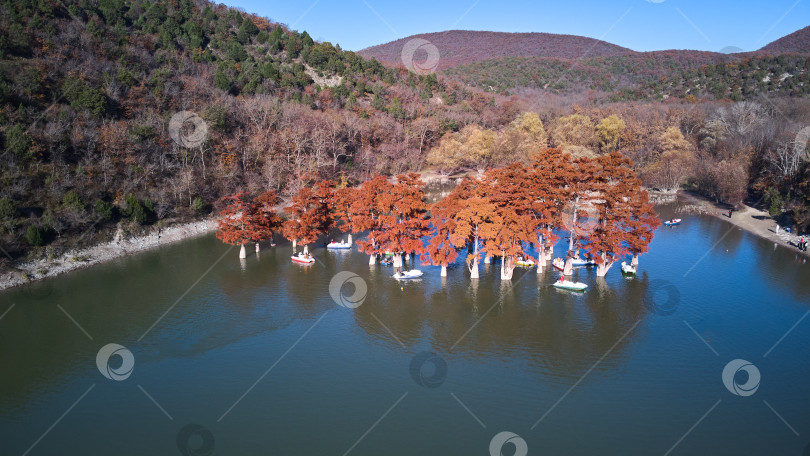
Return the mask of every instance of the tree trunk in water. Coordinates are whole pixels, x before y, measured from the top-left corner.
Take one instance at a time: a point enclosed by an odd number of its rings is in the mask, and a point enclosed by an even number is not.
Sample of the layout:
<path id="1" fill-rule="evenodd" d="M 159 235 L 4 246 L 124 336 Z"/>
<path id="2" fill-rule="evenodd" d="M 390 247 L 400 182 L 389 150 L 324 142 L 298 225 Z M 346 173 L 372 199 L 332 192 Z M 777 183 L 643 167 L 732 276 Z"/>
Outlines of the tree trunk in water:
<path id="1" fill-rule="evenodd" d="M 260 249 L 260 245 L 259 242 L 256 242 L 255 245 L 255 249 L 256 253 L 259 253 Z"/>
<path id="2" fill-rule="evenodd" d="M 479 279 L 478 256 L 479 251 L 478 248 L 478 237 L 476 234 L 474 241 L 474 249 L 473 253 L 474 257 L 470 271 L 471 275 L 471 279 Z"/>
<path id="3" fill-rule="evenodd" d="M 597 265 L 597 277 L 605 277 L 607 273 L 614 263 L 615 262 L 607 262 L 607 254 L 602 254 L 601 257 L 603 262 Z"/>
<path id="4" fill-rule="evenodd" d="M 567 276 L 571 276 L 573 272 L 573 266 L 572 262 L 573 260 L 574 259 L 569 256 L 566 260 L 564 267 L 563 274 L 563 275 Z"/>
<path id="5" fill-rule="evenodd" d="M 631 262 L 631 266 L 635 267 L 633 268 L 638 268 L 639 261 L 639 257 L 636 253 L 636 255 L 633 255 Z"/>
<path id="6" fill-rule="evenodd" d="M 485 255 L 484 262 L 484 264 L 490 264 L 491 261 L 490 256 L 487 252 Z"/>
<path id="7" fill-rule="evenodd" d="M 473 279 L 478 279 L 479 277 L 479 272 L 478 259 L 474 258 L 470 267 L 470 278 Z"/>
<path id="8" fill-rule="evenodd" d="M 446 265 L 442 265 L 441 268 L 441 274 L 440 272 L 441 277 L 447 277 L 447 267 Z"/>
<path id="9" fill-rule="evenodd" d="M 545 247 L 546 255 L 546 261 L 552 261 L 553 257 L 553 245 L 548 245 Z"/>
<path id="10" fill-rule="evenodd" d="M 246 252 L 245 245 L 246 244 L 242 243 L 240 249 L 239 258 L 242 259 L 246 258 Z"/>
<path id="11" fill-rule="evenodd" d="M 352 245 L 353 241 L 352 234 L 350 233 L 348 234 L 348 238 L 347 240 L 348 244 Z"/>
<path id="12" fill-rule="evenodd" d="M 296 252 L 297 246 L 297 241 L 298 240 L 294 239 L 292 241 L 292 246 L 293 254 L 297 253 Z"/>
<path id="13" fill-rule="evenodd" d="M 375 254 L 371 254 L 370 256 L 369 254 L 369 265 L 375 265 L 376 263 L 376 256 Z"/>
<path id="14" fill-rule="evenodd" d="M 504 251 L 502 253 L 502 257 L 501 278 L 503 280 L 511 280 L 513 275 L 514 265 L 512 257 L 507 258 Z"/>
<path id="15" fill-rule="evenodd" d="M 403 265 L 401 254 L 399 253 L 395 253 L 393 259 L 393 268 L 395 273 L 403 271 L 402 270 L 402 263 Z"/>
<path id="16" fill-rule="evenodd" d="M 576 197 L 574 203 L 572 218 L 572 223 L 569 241 L 569 251 L 572 251 L 574 249 L 575 233 L 577 218 L 577 205 L 580 197 Z"/>
<path id="17" fill-rule="evenodd" d="M 542 273 L 545 261 L 545 252 L 543 240 L 543 236 L 539 234 L 538 238 L 538 242 L 537 246 L 538 256 L 536 268 L 536 273 L 538 274 Z"/>

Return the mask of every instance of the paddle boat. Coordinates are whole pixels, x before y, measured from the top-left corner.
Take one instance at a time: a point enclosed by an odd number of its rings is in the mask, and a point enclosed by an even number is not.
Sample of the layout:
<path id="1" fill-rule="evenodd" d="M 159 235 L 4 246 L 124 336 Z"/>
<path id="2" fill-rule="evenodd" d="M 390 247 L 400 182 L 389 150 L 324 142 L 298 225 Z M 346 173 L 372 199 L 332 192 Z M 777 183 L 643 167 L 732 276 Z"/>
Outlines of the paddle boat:
<path id="1" fill-rule="evenodd" d="M 572 291 L 584 291 L 589 286 L 581 282 L 575 282 L 567 280 L 557 280 L 553 285 L 555 288 Z"/>
<path id="2" fill-rule="evenodd" d="M 594 266 L 597 264 L 592 260 L 578 258 L 574 258 L 572 261 L 572 267 L 589 267 Z M 552 266 L 559 271 L 563 271 L 565 266 L 565 260 L 561 258 L 555 258 L 552 262 Z"/>
<path id="3" fill-rule="evenodd" d="M 532 267 L 536 265 L 535 261 L 528 257 L 524 257 L 526 258 L 521 258 L 516 261 L 516 265 L 518 266 L 527 267 Z"/>
<path id="4" fill-rule="evenodd" d="M 420 278 L 424 273 L 420 270 L 416 269 L 412 269 L 412 270 L 395 273 L 393 277 L 398 280 L 406 280 Z"/>
<path id="5" fill-rule="evenodd" d="M 673 219 L 665 221 L 662 223 L 667 226 L 673 226 L 678 225 L 681 223 L 681 219 Z"/>
<path id="6" fill-rule="evenodd" d="M 637 273 L 636 268 L 628 264 L 624 261 L 622 261 L 621 266 L 622 275 L 633 276 Z"/>
<path id="7" fill-rule="evenodd" d="M 578 258 L 579 257 L 572 259 L 572 265 L 575 267 L 581 267 L 585 266 L 586 267 L 594 266 L 597 264 L 593 261 L 594 260 Z"/>
<path id="8" fill-rule="evenodd" d="M 351 243 L 345 242 L 343 241 L 337 242 L 332 242 L 328 243 L 326 247 L 327 249 L 336 250 L 346 250 L 351 249 L 352 245 Z"/>
<path id="9" fill-rule="evenodd" d="M 310 255 L 306 255 L 302 253 L 298 253 L 291 256 L 291 258 L 292 262 L 300 264 L 311 264 L 315 262 L 315 259 Z"/>

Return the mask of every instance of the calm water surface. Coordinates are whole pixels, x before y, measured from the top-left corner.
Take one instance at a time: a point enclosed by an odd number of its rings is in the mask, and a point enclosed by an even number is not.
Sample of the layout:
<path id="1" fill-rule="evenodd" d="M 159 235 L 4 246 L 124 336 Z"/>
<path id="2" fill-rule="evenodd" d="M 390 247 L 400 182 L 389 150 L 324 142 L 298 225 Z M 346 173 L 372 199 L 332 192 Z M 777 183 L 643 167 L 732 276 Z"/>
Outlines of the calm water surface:
<path id="1" fill-rule="evenodd" d="M 334 252 L 314 248 L 317 263 L 307 268 L 289 262 L 290 246 L 284 243 L 239 262 L 236 250 L 208 235 L 0 294 L 0 352 L 0 455 L 141 455 L 206 454 L 239 455 L 277 454 L 342 455 L 488 454 L 492 437 L 505 430 L 521 436 L 530 454 L 648 454 L 801 455 L 810 442 L 810 318 L 810 268 L 794 252 L 750 235 L 722 221 L 703 216 L 687 216 L 680 227 L 659 228 L 649 254 L 642 256 L 639 277 L 625 280 L 616 266 L 600 281 L 592 270 L 578 269 L 575 278 L 590 285 L 586 294 L 562 292 L 550 287 L 557 274 L 518 268 L 510 285 L 498 280 L 498 265 L 482 265 L 482 278 L 473 284 L 461 262 L 442 280 L 436 267 L 425 267 L 422 281 L 401 284 L 392 279 L 390 266 L 368 266 L 368 257 L 356 251 Z M 366 299 L 355 309 L 338 306 L 329 295 L 330 281 L 340 271 L 356 272 L 367 286 Z M 105 378 L 95 364 L 100 349 L 113 342 L 131 351 L 135 366 L 129 377 L 119 381 Z M 749 396 L 731 394 L 721 377 L 725 366 L 734 359 L 748 360 L 762 377 L 757 390 Z M 728 385 L 749 383 L 747 374 L 740 370 Z M 673 217 L 674 206 L 662 206 L 661 217 Z M 116 370 L 123 358 L 112 355 L 108 365 Z M 516 447 L 507 442 L 501 454 L 512 454 Z"/>

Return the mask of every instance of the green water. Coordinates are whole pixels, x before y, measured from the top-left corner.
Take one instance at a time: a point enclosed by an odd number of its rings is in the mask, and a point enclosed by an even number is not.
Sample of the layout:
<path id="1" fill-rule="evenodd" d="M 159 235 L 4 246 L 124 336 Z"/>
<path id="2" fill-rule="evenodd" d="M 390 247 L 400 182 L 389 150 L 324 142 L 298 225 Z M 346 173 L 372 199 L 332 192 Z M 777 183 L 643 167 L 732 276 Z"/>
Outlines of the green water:
<path id="1" fill-rule="evenodd" d="M 356 251 L 334 252 L 315 247 L 316 264 L 307 267 L 290 263 L 290 245 L 267 246 L 240 263 L 236 250 L 207 235 L 0 294 L 0 391 L 0 455 L 97 454 L 136 455 L 209 454 L 232 455 L 286 454 L 341 455 L 488 454 L 494 437 L 504 430 L 518 435 L 500 448 L 502 455 L 513 454 L 523 441 L 529 454 L 801 454 L 810 442 L 810 318 L 810 266 L 792 251 L 770 244 L 714 218 L 686 215 L 681 226 L 659 229 L 635 279 L 622 278 L 617 264 L 604 279 L 596 279 L 594 270 L 578 269 L 574 278 L 590 285 L 584 294 L 559 291 L 550 286 L 557 274 L 518 268 L 511 283 L 500 282 L 497 265 L 481 265 L 482 279 L 472 283 L 461 259 L 443 280 L 437 267 L 419 266 L 426 274 L 420 281 L 398 283 L 387 266 L 368 266 L 368 257 Z M 341 270 L 355 273 L 368 291 L 357 308 L 338 306 L 330 295 L 330 282 Z M 131 352 L 134 368 L 117 379 L 107 379 L 97 365 L 98 350 L 113 342 Z M 762 377 L 753 395 L 734 395 L 734 385 L 747 386 L 747 373 L 738 371 L 727 389 L 722 378 L 724 367 L 735 358 L 750 361 Z M 113 355 L 103 371 L 113 377 L 123 358 Z M 660 208 L 662 217 L 674 216 L 674 205 Z M 342 296 L 352 295 L 355 287 L 345 284 Z"/>

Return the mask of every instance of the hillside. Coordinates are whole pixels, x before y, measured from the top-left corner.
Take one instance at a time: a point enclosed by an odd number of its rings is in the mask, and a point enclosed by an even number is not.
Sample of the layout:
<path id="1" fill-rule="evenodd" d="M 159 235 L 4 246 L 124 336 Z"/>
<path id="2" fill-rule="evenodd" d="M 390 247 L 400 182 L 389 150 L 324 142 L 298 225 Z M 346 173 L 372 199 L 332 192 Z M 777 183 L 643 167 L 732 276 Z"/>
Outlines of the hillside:
<path id="1" fill-rule="evenodd" d="M 461 64 L 505 57 L 540 57 L 564 59 L 578 58 L 586 55 L 590 57 L 626 55 L 635 51 L 603 41 L 579 36 L 542 33 L 511 33 L 480 31 L 450 30 L 451 31 L 415 35 L 358 51 L 361 56 L 375 59 L 385 64 L 394 66 L 401 65 L 401 53 L 406 43 L 413 39 L 424 39 L 436 46 L 439 51 L 440 58 L 438 66 L 439 70 L 450 68 Z"/>
<path id="2" fill-rule="evenodd" d="M 266 19 L 217 4 L 190 0 L 178 0 L 170 3 L 135 0 L 75 1 L 1 0 L 0 5 L 0 225 L 0 268 L 8 266 L 8 259 L 34 252 L 53 256 L 68 248 L 110 239 L 113 233 L 139 233 L 147 226 L 200 217 L 218 208 L 220 198 L 242 188 L 253 192 L 276 188 L 284 199 L 312 177 L 357 181 L 373 174 L 419 170 L 422 154 L 445 132 L 473 122 L 494 127 L 510 121 L 515 113 L 496 104 L 494 99 L 450 81 L 393 70 L 327 43 L 317 43 L 305 32 L 293 31 Z"/>
<path id="3" fill-rule="evenodd" d="M 794 54 L 792 53 L 805 54 L 810 54 L 810 26 L 808 26 L 772 42 L 760 49 L 757 53 L 763 53 L 771 55 Z"/>
<path id="4" fill-rule="evenodd" d="M 663 100 L 671 97 L 716 100 L 728 99 L 740 101 L 765 92 L 781 96 L 804 96 L 810 93 L 807 59 L 810 54 L 810 26 L 775 41 L 756 52 L 732 54 L 684 50 L 637 52 L 602 41 L 577 36 L 540 33 L 512 33 L 457 31 L 416 35 L 359 51 L 361 55 L 374 58 L 392 67 L 402 66 L 400 53 L 407 42 L 417 38 L 427 40 L 437 48 L 439 55 L 437 70 L 459 81 L 486 91 L 507 95 L 525 89 L 561 94 L 576 92 L 593 92 L 589 99 L 607 101 L 638 100 Z"/>
<path id="5" fill-rule="evenodd" d="M 535 89 L 560 94 L 587 91 L 594 91 L 596 99 L 606 101 L 653 100 L 661 101 L 673 97 L 692 100 L 729 100 L 738 101 L 756 98 L 762 93 L 783 96 L 810 96 L 810 57 L 787 55 L 777 57 L 757 56 L 743 58 L 707 53 L 686 53 L 675 51 L 654 53 L 584 59 L 577 61 L 554 59 L 513 57 L 480 61 L 449 68 L 443 73 L 465 83 L 489 91 L 504 94 L 523 88 Z"/>

